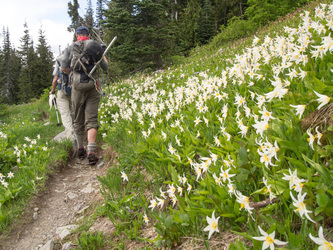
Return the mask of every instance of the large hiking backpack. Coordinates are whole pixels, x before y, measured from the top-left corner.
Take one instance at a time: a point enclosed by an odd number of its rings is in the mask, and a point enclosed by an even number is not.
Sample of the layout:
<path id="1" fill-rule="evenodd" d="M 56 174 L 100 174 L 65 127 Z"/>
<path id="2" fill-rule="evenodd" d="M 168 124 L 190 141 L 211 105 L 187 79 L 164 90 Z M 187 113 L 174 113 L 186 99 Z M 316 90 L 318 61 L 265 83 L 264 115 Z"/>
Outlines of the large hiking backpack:
<path id="1" fill-rule="evenodd" d="M 63 72 L 62 73 L 61 66 L 59 60 L 55 61 L 58 63 L 58 81 L 57 79 L 58 86 L 58 90 L 62 90 L 65 95 L 71 95 L 71 87 L 69 85 L 69 76 Z"/>
<path id="2" fill-rule="evenodd" d="M 81 41 L 74 43 L 72 53 L 71 68 L 73 72 L 73 85 L 74 89 L 82 91 L 90 91 L 94 87 L 96 87 L 96 80 L 90 76 L 88 76 L 90 72 L 98 61 L 102 58 L 104 51 L 103 47 L 97 42 L 93 40 L 84 40 L 86 41 Z M 96 76 L 97 72 L 93 75 Z"/>
<path id="3" fill-rule="evenodd" d="M 74 43 L 72 51 L 73 55 L 72 61 L 71 62 L 71 66 L 72 70 L 78 73 L 88 75 L 96 63 L 102 58 L 104 51 L 104 50 L 101 45 L 97 42 L 93 40 L 85 40 L 87 41 L 82 41 Z"/>

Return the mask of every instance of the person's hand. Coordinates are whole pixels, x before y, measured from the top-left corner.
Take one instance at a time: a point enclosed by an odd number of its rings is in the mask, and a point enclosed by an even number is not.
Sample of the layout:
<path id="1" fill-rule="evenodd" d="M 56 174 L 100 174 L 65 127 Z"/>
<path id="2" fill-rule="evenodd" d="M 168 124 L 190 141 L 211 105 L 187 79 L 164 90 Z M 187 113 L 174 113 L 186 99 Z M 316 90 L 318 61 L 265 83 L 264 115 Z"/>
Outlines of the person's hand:
<path id="1" fill-rule="evenodd" d="M 50 90 L 49 95 L 55 94 L 55 93 L 54 89 L 53 91 L 51 91 Z"/>
<path id="2" fill-rule="evenodd" d="M 50 94 L 49 98 L 49 102 L 50 110 L 54 104 L 55 99 L 55 97 L 56 99 L 55 94 Z"/>

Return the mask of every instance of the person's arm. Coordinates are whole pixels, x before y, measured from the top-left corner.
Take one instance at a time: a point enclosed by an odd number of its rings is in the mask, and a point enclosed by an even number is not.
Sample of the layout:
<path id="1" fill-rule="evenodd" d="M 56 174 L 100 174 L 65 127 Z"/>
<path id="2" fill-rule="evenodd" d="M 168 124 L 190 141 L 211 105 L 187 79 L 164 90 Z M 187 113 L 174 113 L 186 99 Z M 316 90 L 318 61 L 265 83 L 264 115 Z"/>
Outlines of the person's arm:
<path id="1" fill-rule="evenodd" d="M 48 94 L 52 95 L 50 94 L 55 94 L 55 90 L 57 85 L 58 75 L 55 75 L 52 82 L 52 89 L 50 93 Z"/>
<path id="2" fill-rule="evenodd" d="M 57 84 L 59 69 L 59 63 L 60 62 L 56 61 L 54 67 L 53 75 L 54 77 L 52 83 L 52 88 L 49 94 L 52 95 L 50 94 L 55 94 L 55 91 Z"/>

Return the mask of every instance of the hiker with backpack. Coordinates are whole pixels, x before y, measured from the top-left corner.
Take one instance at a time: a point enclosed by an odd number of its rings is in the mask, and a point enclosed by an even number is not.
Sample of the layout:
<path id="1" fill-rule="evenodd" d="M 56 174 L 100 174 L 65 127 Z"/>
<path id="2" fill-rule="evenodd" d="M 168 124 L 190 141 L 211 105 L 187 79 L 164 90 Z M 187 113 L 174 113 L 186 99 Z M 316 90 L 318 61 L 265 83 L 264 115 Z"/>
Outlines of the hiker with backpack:
<path id="1" fill-rule="evenodd" d="M 68 75 L 61 71 L 61 66 L 60 68 L 63 52 L 62 54 L 57 57 L 55 62 L 53 74 L 54 77 L 52 83 L 52 87 L 50 93 L 50 99 L 52 99 L 53 104 L 57 104 L 58 109 L 60 113 L 61 119 L 67 133 L 67 138 L 68 136 L 73 142 L 75 137 L 74 135 L 74 131 L 71 113 L 72 106 L 71 103 L 71 89 L 68 84 L 69 82 Z M 55 92 L 56 88 L 58 89 L 56 98 L 55 96 Z"/>
<path id="2" fill-rule="evenodd" d="M 61 65 L 62 71 L 68 74 L 70 79 L 70 84 L 72 88 L 72 95 L 73 121 L 74 129 L 77 141 L 77 153 L 79 158 L 82 159 L 86 158 L 88 150 L 88 159 L 89 165 L 93 165 L 97 163 L 98 159 L 96 152 L 96 143 L 98 127 L 98 109 L 101 96 L 100 94 L 97 80 L 99 72 L 95 70 L 93 74 L 89 74 L 99 60 L 100 62 L 100 66 L 105 73 L 107 70 L 107 62 L 105 58 L 103 58 L 104 49 L 100 44 L 90 38 L 89 28 L 81 26 L 76 29 L 77 41 L 68 47 L 66 49 L 62 58 Z M 87 138 L 88 142 L 86 151 L 83 144 L 85 125 L 87 130 Z"/>

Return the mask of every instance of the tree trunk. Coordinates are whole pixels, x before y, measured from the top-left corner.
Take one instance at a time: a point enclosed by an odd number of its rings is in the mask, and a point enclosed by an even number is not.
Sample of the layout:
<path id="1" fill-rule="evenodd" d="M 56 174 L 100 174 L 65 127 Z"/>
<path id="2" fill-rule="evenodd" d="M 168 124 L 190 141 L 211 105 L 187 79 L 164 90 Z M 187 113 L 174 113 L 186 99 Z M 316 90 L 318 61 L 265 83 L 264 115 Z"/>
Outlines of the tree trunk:
<path id="1" fill-rule="evenodd" d="M 243 16 L 242 1 L 243 0 L 239 0 L 240 8 L 240 16 Z"/>

